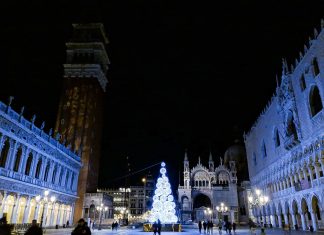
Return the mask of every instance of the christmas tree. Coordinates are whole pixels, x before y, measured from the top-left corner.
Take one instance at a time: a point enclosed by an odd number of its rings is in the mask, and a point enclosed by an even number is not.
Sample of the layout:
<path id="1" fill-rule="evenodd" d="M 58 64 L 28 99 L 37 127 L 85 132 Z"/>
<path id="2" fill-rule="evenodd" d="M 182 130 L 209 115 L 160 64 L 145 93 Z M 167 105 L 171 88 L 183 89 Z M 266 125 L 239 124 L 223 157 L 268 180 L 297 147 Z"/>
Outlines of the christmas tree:
<path id="1" fill-rule="evenodd" d="M 168 177 L 166 175 L 165 163 L 163 162 L 162 161 L 160 170 L 161 176 L 158 178 L 156 186 L 155 194 L 153 197 L 153 201 L 151 213 L 149 220 L 152 223 L 156 221 L 160 220 L 162 224 L 175 223 L 179 220 L 175 214 L 176 213 L 175 208 L 174 198 L 172 194 L 171 187 Z"/>

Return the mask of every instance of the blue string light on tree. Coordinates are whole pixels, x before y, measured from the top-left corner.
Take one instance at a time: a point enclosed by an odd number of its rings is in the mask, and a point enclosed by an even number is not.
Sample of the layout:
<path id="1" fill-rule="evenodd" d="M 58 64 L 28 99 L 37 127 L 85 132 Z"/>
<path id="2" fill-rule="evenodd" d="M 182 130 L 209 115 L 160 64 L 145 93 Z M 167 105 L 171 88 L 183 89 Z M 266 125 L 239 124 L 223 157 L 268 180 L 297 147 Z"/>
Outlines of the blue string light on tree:
<path id="1" fill-rule="evenodd" d="M 153 197 L 153 201 L 151 213 L 149 220 L 152 223 L 158 220 L 158 219 L 164 224 L 172 223 L 176 223 L 178 220 L 177 216 L 174 214 L 176 213 L 175 208 L 174 198 L 172 194 L 171 187 L 168 177 L 166 175 L 166 167 L 165 169 L 166 164 L 162 161 L 160 171 L 161 175 L 158 179 L 157 181 L 155 193 Z"/>

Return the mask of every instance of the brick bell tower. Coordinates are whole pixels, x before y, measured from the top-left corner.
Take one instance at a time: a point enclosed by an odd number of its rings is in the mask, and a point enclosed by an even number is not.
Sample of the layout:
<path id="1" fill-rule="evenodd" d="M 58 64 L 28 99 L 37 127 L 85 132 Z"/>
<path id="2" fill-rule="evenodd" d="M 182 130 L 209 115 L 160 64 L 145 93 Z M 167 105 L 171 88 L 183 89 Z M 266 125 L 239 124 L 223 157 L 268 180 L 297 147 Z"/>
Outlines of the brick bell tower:
<path id="1" fill-rule="evenodd" d="M 106 73 L 108 69 L 109 59 L 105 47 L 108 43 L 103 24 L 96 23 L 90 24 L 73 24 L 73 35 L 71 41 L 66 43 L 66 64 L 64 64 L 64 84 L 57 117 L 55 132 L 61 134 L 61 141 L 71 144 L 71 148 L 81 154 L 82 164 L 78 182 L 78 198 L 76 202 L 74 216 L 74 223 L 82 217 L 84 196 L 86 192 L 96 192 L 98 183 L 99 160 L 101 153 L 101 145 L 103 118 L 103 102 L 107 81 Z"/>

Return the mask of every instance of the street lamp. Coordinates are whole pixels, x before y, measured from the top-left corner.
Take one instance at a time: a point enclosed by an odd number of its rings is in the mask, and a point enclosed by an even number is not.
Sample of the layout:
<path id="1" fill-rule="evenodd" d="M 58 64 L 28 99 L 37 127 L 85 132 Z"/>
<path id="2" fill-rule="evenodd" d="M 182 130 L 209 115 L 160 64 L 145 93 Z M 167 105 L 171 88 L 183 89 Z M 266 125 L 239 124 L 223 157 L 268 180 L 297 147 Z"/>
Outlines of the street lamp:
<path id="1" fill-rule="evenodd" d="M 249 196 L 248 197 L 248 201 L 252 208 L 253 207 L 262 206 L 268 203 L 269 199 L 269 197 L 268 196 L 264 196 L 261 191 L 262 190 L 256 189 L 254 194 L 252 193 L 251 192 Z"/>
<path id="2" fill-rule="evenodd" d="M 211 219 L 212 211 L 210 208 L 206 208 L 208 209 L 204 210 L 204 213 L 208 215 L 206 216 Z"/>
<path id="3" fill-rule="evenodd" d="M 146 178 L 142 178 L 142 181 L 144 185 L 144 193 L 143 208 L 143 213 L 142 214 L 146 213 L 145 212 L 146 206 Z"/>
<path id="4" fill-rule="evenodd" d="M 257 208 L 255 207 L 260 207 L 266 205 L 269 201 L 269 197 L 262 194 L 262 191 L 259 189 L 255 189 L 255 191 L 250 192 L 249 197 L 248 195 L 248 200 L 250 209 Z M 262 219 L 261 217 L 261 221 L 262 223 Z M 250 212 L 249 213 L 250 215 Z"/>
<path id="5" fill-rule="evenodd" d="M 44 192 L 44 196 L 42 199 L 41 195 L 37 195 L 35 199 L 36 199 L 37 204 L 38 203 L 43 199 L 43 206 L 40 225 L 41 229 L 43 225 L 43 221 L 44 215 L 45 205 L 48 205 L 49 199 L 49 192 L 50 191 L 46 190 Z M 51 196 L 50 199 L 51 204 L 52 202 L 52 206 L 54 206 L 54 202 L 56 201 L 56 197 L 55 196 Z M 46 215 L 45 222 L 47 218 L 47 217 Z M 53 208 L 52 209 L 53 211 Z M 46 223 L 45 224 L 46 226 Z"/>
<path id="6" fill-rule="evenodd" d="M 101 206 L 97 206 L 97 210 L 99 211 L 99 225 L 98 230 L 101 230 L 101 226 L 103 213 L 105 210 L 105 213 L 108 209 L 108 208 L 106 205 L 105 208 L 103 204 L 99 205 Z"/>
<path id="7" fill-rule="evenodd" d="M 223 220 L 223 213 L 227 212 L 228 211 L 228 207 L 224 205 L 226 204 L 222 203 L 221 202 L 220 206 L 216 206 L 216 210 L 220 213 L 221 213 L 221 216 Z"/>

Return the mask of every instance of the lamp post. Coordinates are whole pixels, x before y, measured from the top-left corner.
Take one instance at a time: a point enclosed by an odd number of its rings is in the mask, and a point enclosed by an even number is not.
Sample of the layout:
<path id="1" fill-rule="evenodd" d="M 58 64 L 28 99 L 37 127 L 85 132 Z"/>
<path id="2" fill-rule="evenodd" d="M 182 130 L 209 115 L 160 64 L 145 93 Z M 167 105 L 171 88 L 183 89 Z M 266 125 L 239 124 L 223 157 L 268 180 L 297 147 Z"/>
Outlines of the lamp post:
<path id="1" fill-rule="evenodd" d="M 36 196 L 36 198 L 35 198 L 37 203 L 39 203 L 43 198 L 43 206 L 40 225 L 41 229 L 43 227 L 43 223 L 44 215 L 45 205 L 48 205 L 49 199 L 49 192 L 50 191 L 46 190 L 44 191 L 44 195 L 42 199 L 41 195 Z M 52 206 L 54 206 L 54 202 L 56 201 L 56 197 L 55 196 L 51 196 L 50 199 L 51 204 L 52 202 Z M 47 215 L 45 218 L 45 226 L 46 224 Z"/>
<path id="2" fill-rule="evenodd" d="M 212 220 L 211 219 L 212 211 L 210 208 L 206 208 L 208 209 L 204 210 L 204 213 L 207 214 L 208 219 Z"/>
<path id="3" fill-rule="evenodd" d="M 142 181 L 144 185 L 144 193 L 143 208 L 143 213 L 141 214 L 144 214 L 146 209 L 146 178 L 142 178 Z"/>
<path id="4" fill-rule="evenodd" d="M 257 208 L 255 207 L 260 207 L 266 205 L 269 201 L 269 197 L 262 194 L 262 191 L 259 189 L 255 189 L 255 191 L 250 192 L 249 197 L 248 195 L 248 200 L 250 209 Z M 262 218 L 261 219 L 262 221 Z"/>
<path id="5" fill-rule="evenodd" d="M 220 206 L 216 206 L 216 210 L 220 213 L 221 213 L 221 216 L 223 220 L 223 213 L 224 213 L 228 211 L 228 207 L 227 206 L 226 207 L 224 203 L 220 203 Z"/>
<path id="6" fill-rule="evenodd" d="M 101 226 L 103 213 L 105 210 L 105 213 L 108 209 L 108 208 L 106 205 L 105 208 L 103 204 L 99 205 L 101 206 L 97 206 L 97 210 L 99 211 L 99 225 L 98 230 L 101 230 Z"/>

